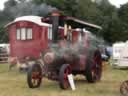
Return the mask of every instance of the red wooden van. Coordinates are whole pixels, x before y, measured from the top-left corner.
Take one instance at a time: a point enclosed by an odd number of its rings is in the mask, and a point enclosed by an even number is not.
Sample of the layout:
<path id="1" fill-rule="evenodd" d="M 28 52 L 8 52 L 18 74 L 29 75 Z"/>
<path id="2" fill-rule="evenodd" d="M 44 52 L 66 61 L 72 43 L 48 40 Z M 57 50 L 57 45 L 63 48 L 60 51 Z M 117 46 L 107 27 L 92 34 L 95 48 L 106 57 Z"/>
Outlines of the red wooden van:
<path id="1" fill-rule="evenodd" d="M 43 22 L 44 19 L 42 17 L 36 16 L 22 16 L 17 18 L 6 26 L 8 28 L 10 44 L 10 52 L 11 58 L 19 58 L 17 59 L 28 57 L 32 57 L 39 58 L 40 54 L 44 49 L 48 48 L 49 45 L 52 40 L 53 36 L 52 29 L 52 25 L 48 23 Z M 78 38 L 79 30 L 75 29 L 72 29 L 73 32 L 72 33 L 73 36 L 72 37 L 74 43 Z M 59 31 L 62 38 L 64 35 L 64 29 L 63 27 L 59 27 Z"/>

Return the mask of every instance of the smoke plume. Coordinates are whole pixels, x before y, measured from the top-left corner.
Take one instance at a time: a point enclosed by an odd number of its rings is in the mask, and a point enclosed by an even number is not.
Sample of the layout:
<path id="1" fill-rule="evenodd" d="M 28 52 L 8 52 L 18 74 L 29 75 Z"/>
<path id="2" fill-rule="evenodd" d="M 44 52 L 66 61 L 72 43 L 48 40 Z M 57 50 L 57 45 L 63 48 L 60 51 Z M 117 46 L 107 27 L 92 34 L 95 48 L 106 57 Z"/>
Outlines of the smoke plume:
<path id="1" fill-rule="evenodd" d="M 6 4 L 6 6 L 5 7 L 9 10 L 6 10 L 10 13 L 10 17 L 11 16 L 14 18 L 27 15 L 34 15 L 41 16 L 45 16 L 50 12 L 56 9 L 56 8 L 50 6 L 44 3 L 43 3 L 39 5 L 32 3 L 32 1 L 26 1 L 22 2 L 16 2 L 18 3 L 12 6 L 8 6 L 12 4 Z M 11 1 L 9 2 L 8 0 L 8 3 L 11 3 Z"/>

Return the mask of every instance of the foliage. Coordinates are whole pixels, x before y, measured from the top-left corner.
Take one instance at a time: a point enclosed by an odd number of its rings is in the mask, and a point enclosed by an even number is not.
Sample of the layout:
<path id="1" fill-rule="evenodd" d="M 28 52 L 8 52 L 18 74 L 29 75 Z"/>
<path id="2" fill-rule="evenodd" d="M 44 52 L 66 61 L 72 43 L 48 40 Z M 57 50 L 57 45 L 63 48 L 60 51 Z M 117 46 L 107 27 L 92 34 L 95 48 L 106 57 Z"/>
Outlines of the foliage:
<path id="1" fill-rule="evenodd" d="M 99 33 L 98 31 L 98 35 L 102 36 L 104 39 L 110 43 L 112 43 L 116 41 L 121 40 L 118 35 L 117 37 L 115 34 L 117 30 L 116 26 L 118 26 L 118 21 L 121 21 L 119 20 L 118 19 L 117 8 L 116 8 L 109 3 L 108 0 L 95 0 L 95 2 L 91 2 L 91 0 L 40 0 L 36 1 L 38 0 L 33 0 L 34 2 L 39 4 L 42 3 L 46 3 L 50 5 L 54 6 L 64 12 L 64 13 L 69 15 L 72 16 L 79 18 L 83 20 L 88 21 L 92 23 L 97 24 L 103 27 L 103 31 L 102 29 Z"/>
<path id="2" fill-rule="evenodd" d="M 53 6 L 62 11 L 64 11 L 62 13 L 66 14 L 64 15 L 76 16 L 77 8 L 78 10 L 77 5 L 77 0 L 33 0 L 34 3 L 38 4 L 38 5 L 42 3 L 47 3 L 45 4 Z"/>
<path id="3" fill-rule="evenodd" d="M 108 42 L 111 44 L 118 41 L 126 41 L 128 38 L 128 15 L 127 11 L 128 9 L 128 4 L 125 4 L 120 7 L 121 8 L 116 8 L 116 7 L 111 5 L 108 0 L 9 0 L 5 3 L 5 7 L 3 11 L 2 9 L 0 12 L 0 26 L 2 27 L 9 22 L 13 20 L 17 17 L 25 15 L 34 15 L 45 16 L 50 12 L 56 9 L 60 10 L 62 13 L 62 14 L 79 18 L 80 19 L 102 26 L 103 30 L 99 31 L 101 32 L 95 33 L 101 36 Z M 3 36 L 4 38 L 6 32 L 3 31 L 4 28 L 0 29 L 0 36 Z M 6 37 L 5 40 L 1 40 L 2 42 L 6 41 Z"/>
<path id="4" fill-rule="evenodd" d="M 9 42 L 8 33 L 4 27 L 0 27 L 0 43 L 8 43 Z"/>

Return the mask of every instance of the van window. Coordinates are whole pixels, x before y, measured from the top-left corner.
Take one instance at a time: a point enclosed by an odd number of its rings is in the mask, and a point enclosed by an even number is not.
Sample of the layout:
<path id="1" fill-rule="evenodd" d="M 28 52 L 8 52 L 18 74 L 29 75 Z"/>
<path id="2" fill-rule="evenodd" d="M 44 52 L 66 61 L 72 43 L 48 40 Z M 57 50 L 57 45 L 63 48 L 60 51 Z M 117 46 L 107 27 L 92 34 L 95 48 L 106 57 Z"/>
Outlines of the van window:
<path id="1" fill-rule="evenodd" d="M 31 40 L 32 38 L 32 28 L 17 28 L 16 33 L 16 39 L 19 40 Z"/>
<path id="2" fill-rule="evenodd" d="M 19 41 L 21 37 L 19 36 L 21 36 L 20 33 L 20 29 L 17 29 L 16 34 L 17 41 L 18 39 Z"/>
<path id="3" fill-rule="evenodd" d="M 27 39 L 32 39 L 32 28 L 27 28 Z"/>
<path id="4" fill-rule="evenodd" d="M 51 40 L 52 40 L 52 27 L 48 27 L 48 39 Z"/>
<path id="5" fill-rule="evenodd" d="M 26 34 L 26 28 L 21 28 L 21 40 L 26 40 L 27 39 L 26 36 L 27 32 Z"/>

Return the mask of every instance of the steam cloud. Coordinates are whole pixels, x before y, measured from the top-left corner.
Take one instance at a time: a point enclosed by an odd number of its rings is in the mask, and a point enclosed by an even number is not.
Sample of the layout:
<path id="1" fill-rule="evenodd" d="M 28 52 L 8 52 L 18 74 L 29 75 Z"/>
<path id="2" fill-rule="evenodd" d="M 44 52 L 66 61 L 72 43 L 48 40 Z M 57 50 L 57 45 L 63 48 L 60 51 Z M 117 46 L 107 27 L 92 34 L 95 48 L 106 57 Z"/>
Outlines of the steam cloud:
<path id="1" fill-rule="evenodd" d="M 39 5 L 37 5 L 33 3 L 31 2 L 33 1 L 24 1 L 26 2 L 21 2 L 16 4 L 15 6 L 11 7 L 8 6 L 9 4 L 5 6 L 10 10 L 8 10 L 11 16 L 14 18 L 27 15 L 34 15 L 41 16 L 45 16 L 50 12 L 56 9 L 56 8 L 46 5 L 48 4 L 43 3 Z"/>
<path id="2" fill-rule="evenodd" d="M 88 42 L 86 36 L 83 37 L 83 39 L 81 41 L 75 42 L 73 45 L 69 42 L 66 43 L 67 46 L 59 47 L 58 44 L 53 44 L 50 46 L 50 50 L 53 50 L 51 51 L 54 54 L 54 57 L 52 57 L 53 55 L 51 55 L 51 58 L 54 58 L 54 61 L 53 62 L 54 64 L 50 65 L 51 66 L 54 65 L 54 67 L 60 66 L 58 64 L 60 64 L 60 63 L 54 63 L 55 60 L 56 62 L 61 62 L 62 64 L 64 58 L 64 60 L 66 60 L 69 64 L 73 64 L 73 62 L 78 62 L 78 61 L 81 62 L 81 60 L 80 60 L 81 58 L 86 58 L 85 55 L 86 54 L 86 56 L 91 58 L 90 56 L 92 55 L 90 53 L 94 52 L 97 48 L 99 48 L 99 46 L 100 44 L 104 44 L 104 40 L 100 38 L 99 38 L 93 34 L 92 33 L 87 33 L 86 35 L 88 35 L 88 39 L 89 39 L 89 46 L 88 46 Z M 86 63 L 84 62 L 85 59 L 82 60 L 82 63 Z M 89 52 L 91 52 L 89 53 Z M 53 59 L 52 59 L 53 60 Z"/>

